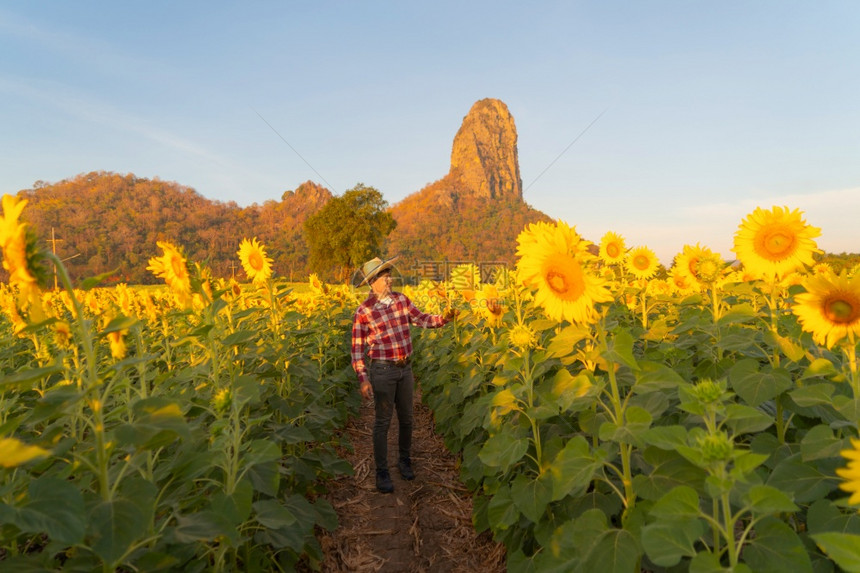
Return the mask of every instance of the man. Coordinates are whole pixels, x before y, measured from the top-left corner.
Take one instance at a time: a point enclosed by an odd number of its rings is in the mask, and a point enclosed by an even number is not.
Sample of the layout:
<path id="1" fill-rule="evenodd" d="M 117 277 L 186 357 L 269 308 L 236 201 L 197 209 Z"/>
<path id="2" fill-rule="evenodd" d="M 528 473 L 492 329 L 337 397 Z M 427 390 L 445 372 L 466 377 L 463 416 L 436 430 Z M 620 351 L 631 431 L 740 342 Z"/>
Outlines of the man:
<path id="1" fill-rule="evenodd" d="M 391 268 L 396 257 L 385 262 L 377 257 L 364 264 L 361 271 L 363 278 L 358 286 L 369 284 L 371 288 L 369 295 L 356 311 L 353 318 L 351 356 L 353 368 L 359 377 L 361 395 L 367 400 L 373 395 L 375 406 L 375 421 L 373 431 L 373 446 L 376 469 L 376 487 L 380 492 L 389 493 L 394 489 L 388 468 L 387 449 L 387 436 L 393 412 L 396 408 L 399 429 L 398 454 L 398 468 L 403 479 L 408 480 L 415 479 L 410 457 L 413 416 L 413 390 L 414 380 L 410 362 L 412 350 L 410 324 L 426 328 L 439 328 L 457 316 L 457 310 L 449 308 L 444 315 L 429 315 L 418 310 L 406 295 L 391 290 Z"/>

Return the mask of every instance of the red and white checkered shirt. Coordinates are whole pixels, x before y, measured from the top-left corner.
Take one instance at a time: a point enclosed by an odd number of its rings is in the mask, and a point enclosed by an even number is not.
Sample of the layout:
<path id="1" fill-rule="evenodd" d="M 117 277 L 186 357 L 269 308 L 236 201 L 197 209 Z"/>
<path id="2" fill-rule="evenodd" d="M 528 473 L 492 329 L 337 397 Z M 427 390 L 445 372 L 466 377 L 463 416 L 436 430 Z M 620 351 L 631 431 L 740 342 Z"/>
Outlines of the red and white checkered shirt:
<path id="1" fill-rule="evenodd" d="M 396 361 L 408 358 L 413 353 L 410 333 L 410 324 L 426 328 L 438 328 L 449 322 L 443 316 L 426 314 L 420 311 L 405 294 L 392 292 L 388 304 L 381 301 L 376 294 L 371 292 L 367 299 L 356 310 L 353 320 L 351 354 L 352 366 L 358 376 L 359 382 L 370 381 L 364 360 L 365 353 L 372 359 Z"/>

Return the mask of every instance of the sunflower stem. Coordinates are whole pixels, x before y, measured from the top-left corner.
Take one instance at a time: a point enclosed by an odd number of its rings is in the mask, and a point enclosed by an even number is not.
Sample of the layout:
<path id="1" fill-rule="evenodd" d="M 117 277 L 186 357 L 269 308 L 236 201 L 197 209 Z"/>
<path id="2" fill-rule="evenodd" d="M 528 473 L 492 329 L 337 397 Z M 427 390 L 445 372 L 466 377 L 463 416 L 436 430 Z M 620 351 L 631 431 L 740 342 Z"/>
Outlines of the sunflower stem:
<path id="1" fill-rule="evenodd" d="M 624 496 L 623 503 L 625 507 L 624 516 L 629 515 L 635 504 L 636 497 L 633 487 L 631 456 L 632 456 L 632 445 L 627 443 L 621 443 L 619 449 L 622 465 L 622 482 L 624 489 Z M 610 385 L 612 407 L 616 424 L 620 426 L 625 422 L 625 405 L 621 398 L 615 371 L 615 363 L 607 358 L 607 373 Z M 597 323 L 598 336 L 601 352 L 604 356 L 608 354 L 608 348 L 607 335 L 603 315 Z"/>
<path id="2" fill-rule="evenodd" d="M 843 346 L 844 351 L 848 358 L 851 384 L 855 401 L 860 400 L 860 373 L 858 373 L 858 366 L 856 348 L 857 346 L 855 336 L 853 330 L 849 330 L 848 335 L 848 343 Z"/>

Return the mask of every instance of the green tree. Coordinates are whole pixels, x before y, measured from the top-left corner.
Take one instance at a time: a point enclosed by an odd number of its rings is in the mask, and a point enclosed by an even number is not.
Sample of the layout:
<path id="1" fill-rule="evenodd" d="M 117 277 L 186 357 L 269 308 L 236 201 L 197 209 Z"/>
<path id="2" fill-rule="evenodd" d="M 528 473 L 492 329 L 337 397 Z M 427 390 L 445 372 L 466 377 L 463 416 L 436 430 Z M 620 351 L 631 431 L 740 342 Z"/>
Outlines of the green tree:
<path id="1" fill-rule="evenodd" d="M 379 191 L 360 182 L 352 189 L 348 190 L 341 196 L 332 198 L 317 212 L 304 222 L 305 239 L 309 248 L 309 262 L 311 269 L 321 274 L 330 276 L 334 274 L 339 280 L 345 280 L 349 270 L 378 254 L 386 238 L 396 226 L 396 222 L 390 213 L 386 211 L 388 205 Z"/>

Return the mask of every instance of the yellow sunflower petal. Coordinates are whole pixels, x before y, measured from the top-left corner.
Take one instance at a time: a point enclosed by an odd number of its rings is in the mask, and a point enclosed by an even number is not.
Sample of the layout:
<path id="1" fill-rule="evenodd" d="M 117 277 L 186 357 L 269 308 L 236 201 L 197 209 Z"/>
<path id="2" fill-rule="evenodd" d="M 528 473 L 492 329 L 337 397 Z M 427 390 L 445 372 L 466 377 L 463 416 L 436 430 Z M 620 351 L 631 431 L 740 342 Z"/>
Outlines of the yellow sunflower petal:
<path id="1" fill-rule="evenodd" d="M 599 248 L 599 258 L 608 263 L 617 263 L 623 261 L 626 253 L 625 242 L 622 236 L 611 231 L 609 231 L 602 237 Z"/>
<path id="2" fill-rule="evenodd" d="M 814 265 L 813 254 L 821 252 L 813 239 L 820 235 L 820 229 L 809 225 L 802 219 L 800 210 L 791 211 L 786 207 L 776 206 L 769 210 L 758 208 L 744 219 L 735 235 L 733 251 L 737 254 L 744 267 L 762 277 L 779 277 L 803 267 Z"/>
<path id="3" fill-rule="evenodd" d="M 238 254 L 240 261 L 247 276 L 256 284 L 262 284 L 272 276 L 272 259 L 267 257 L 264 246 L 259 243 L 256 238 L 249 240 L 246 238 L 241 242 Z"/>
<path id="4" fill-rule="evenodd" d="M 831 348 L 843 339 L 852 335 L 856 338 L 860 338 L 860 276 L 849 277 L 844 272 L 839 275 L 827 272 L 810 276 L 803 282 L 806 292 L 797 295 L 792 311 L 797 316 L 804 331 L 811 332 L 816 343 Z"/>
<path id="5" fill-rule="evenodd" d="M 627 256 L 626 264 L 627 268 L 634 277 L 640 279 L 649 279 L 656 273 L 659 267 L 659 261 L 653 251 L 650 248 L 643 246 L 632 248 Z"/>

